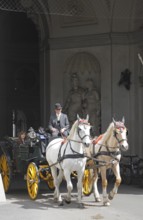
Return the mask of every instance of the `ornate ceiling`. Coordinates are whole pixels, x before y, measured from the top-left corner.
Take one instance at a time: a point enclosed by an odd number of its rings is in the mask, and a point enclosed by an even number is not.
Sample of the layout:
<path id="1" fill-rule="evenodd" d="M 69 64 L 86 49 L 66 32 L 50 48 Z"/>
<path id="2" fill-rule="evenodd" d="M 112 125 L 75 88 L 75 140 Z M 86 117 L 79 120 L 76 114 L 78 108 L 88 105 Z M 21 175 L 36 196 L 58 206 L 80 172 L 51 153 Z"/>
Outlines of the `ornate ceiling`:
<path id="1" fill-rule="evenodd" d="M 142 31 L 143 27 L 143 0 L 0 0 L 0 9 L 2 10 L 18 12 L 26 12 L 28 16 L 32 19 L 40 33 L 43 40 L 46 36 L 50 36 L 50 38 L 67 37 L 71 36 L 88 35 L 106 33 L 119 33 L 137 32 Z"/>

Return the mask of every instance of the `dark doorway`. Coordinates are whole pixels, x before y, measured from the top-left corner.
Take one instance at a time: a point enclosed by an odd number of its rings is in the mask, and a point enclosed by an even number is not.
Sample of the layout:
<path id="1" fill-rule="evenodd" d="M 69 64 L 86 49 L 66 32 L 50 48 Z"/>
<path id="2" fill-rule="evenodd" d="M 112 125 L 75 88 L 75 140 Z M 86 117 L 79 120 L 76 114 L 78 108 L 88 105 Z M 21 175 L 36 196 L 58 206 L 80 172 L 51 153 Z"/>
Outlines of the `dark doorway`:
<path id="1" fill-rule="evenodd" d="M 14 113 L 15 115 L 16 133 L 23 128 L 27 130 L 31 126 L 36 129 L 37 129 L 40 124 L 40 84 L 39 61 L 39 46 L 38 32 L 35 25 L 30 18 L 28 18 L 26 13 L 12 12 L 4 11 L 0 11 L 0 28 L 1 32 L 0 41 L 0 45 L 1 49 L 0 54 L 0 61 L 2 64 L 0 67 L 0 78 L 1 80 L 0 85 L 2 85 L 0 92 L 0 96 L 2 99 L 2 109 L 0 109 L 1 120 L 2 122 L 0 126 L 0 136 L 5 135 L 12 135 L 12 114 Z"/>

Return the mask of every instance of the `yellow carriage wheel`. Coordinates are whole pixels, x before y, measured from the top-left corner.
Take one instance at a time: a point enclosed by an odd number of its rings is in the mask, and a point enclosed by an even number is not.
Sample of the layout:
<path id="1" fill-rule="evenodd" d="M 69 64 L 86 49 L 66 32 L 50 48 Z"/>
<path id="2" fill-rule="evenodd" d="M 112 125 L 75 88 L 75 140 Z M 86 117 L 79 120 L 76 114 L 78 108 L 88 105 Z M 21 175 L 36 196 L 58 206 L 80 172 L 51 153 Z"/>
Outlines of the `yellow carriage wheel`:
<path id="1" fill-rule="evenodd" d="M 54 190 L 55 188 L 54 182 L 53 179 L 52 174 L 49 172 L 47 175 L 48 179 L 47 177 L 47 181 L 46 181 L 48 186 L 50 190 Z"/>
<path id="2" fill-rule="evenodd" d="M 4 189 L 6 194 L 8 192 L 10 187 L 12 175 L 12 172 L 10 164 L 10 159 L 6 154 L 2 154 L 0 157 L 0 171 L 2 178 Z"/>
<path id="3" fill-rule="evenodd" d="M 93 170 L 91 169 L 85 169 L 83 179 L 83 193 L 85 196 L 89 196 L 92 192 L 93 186 Z"/>
<path id="4" fill-rule="evenodd" d="M 40 173 L 40 178 L 46 182 L 48 186 L 48 187 L 50 190 L 54 190 L 55 188 L 55 187 L 52 175 L 50 169 L 48 170 L 49 165 L 48 164 L 46 165 L 40 165 L 40 169 L 43 169 L 44 170 L 44 174 L 41 170 Z"/>
<path id="5" fill-rule="evenodd" d="M 26 179 L 27 181 L 27 185 L 28 193 L 31 199 L 34 200 L 37 198 L 39 190 L 40 179 L 39 176 L 38 169 L 35 163 L 33 162 L 31 162 L 28 166 L 27 171 L 27 175 Z"/>

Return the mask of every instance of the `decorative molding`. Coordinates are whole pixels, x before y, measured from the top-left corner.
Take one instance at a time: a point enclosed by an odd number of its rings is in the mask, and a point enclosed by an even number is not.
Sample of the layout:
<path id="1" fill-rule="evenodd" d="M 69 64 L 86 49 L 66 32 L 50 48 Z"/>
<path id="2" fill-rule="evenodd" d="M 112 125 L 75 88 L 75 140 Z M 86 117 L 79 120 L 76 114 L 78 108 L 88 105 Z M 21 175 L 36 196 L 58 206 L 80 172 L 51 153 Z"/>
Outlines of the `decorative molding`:
<path id="1" fill-rule="evenodd" d="M 96 17 L 92 18 L 84 17 L 70 17 L 66 16 L 68 17 L 63 16 L 62 18 L 61 16 L 61 28 L 68 28 L 78 26 L 80 26 L 91 25 L 99 23 L 97 22 L 97 18 Z"/>
<path id="2" fill-rule="evenodd" d="M 107 45 L 116 44 L 114 45 L 122 44 L 120 45 L 126 44 L 124 45 L 131 44 L 138 44 L 142 42 L 143 42 L 143 37 L 142 39 L 143 33 L 143 31 L 139 31 L 141 32 L 119 33 L 108 33 L 91 35 L 77 36 L 68 37 L 58 38 L 52 38 L 48 40 L 50 48 L 51 49 L 64 49 L 81 47 L 85 47 L 96 46 Z"/>
<path id="3" fill-rule="evenodd" d="M 69 48 L 86 47 L 96 45 L 105 45 L 110 44 L 110 39 L 108 35 L 106 34 L 102 34 L 100 35 L 91 35 L 77 36 L 61 38 L 57 38 L 49 39 L 50 50 L 51 49 L 65 49 Z"/>

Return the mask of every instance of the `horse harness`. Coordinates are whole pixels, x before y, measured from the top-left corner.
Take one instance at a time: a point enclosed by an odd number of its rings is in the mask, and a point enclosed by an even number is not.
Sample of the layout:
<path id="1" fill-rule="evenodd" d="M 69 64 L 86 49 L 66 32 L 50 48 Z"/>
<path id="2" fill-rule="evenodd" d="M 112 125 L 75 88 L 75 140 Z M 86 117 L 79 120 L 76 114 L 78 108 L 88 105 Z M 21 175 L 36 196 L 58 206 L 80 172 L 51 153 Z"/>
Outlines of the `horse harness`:
<path id="1" fill-rule="evenodd" d="M 99 157 L 98 156 L 104 155 L 102 156 L 107 156 L 112 157 L 115 161 L 119 162 L 119 159 L 116 157 L 119 155 L 121 155 L 121 151 L 120 150 L 114 151 L 110 151 L 110 148 L 113 148 L 107 145 L 97 143 L 100 145 L 99 151 L 96 153 L 95 152 L 95 147 L 94 147 L 96 143 L 93 143 L 93 153 L 92 157 L 95 158 L 92 160 L 94 160 L 98 163 L 99 163 L 101 162 L 97 160 L 97 161 L 95 160 Z M 124 139 L 119 140 L 117 137 L 117 135 L 116 131 L 114 131 L 114 135 L 119 145 Z M 102 151 L 102 147 L 104 147 L 108 150 L 106 151 Z M 119 147 L 115 147 L 118 149 L 119 149 Z M 102 161 L 101 161 L 102 163 L 104 162 Z M 113 164 L 113 161 L 112 162 Z"/>
<path id="2" fill-rule="evenodd" d="M 67 137 L 68 140 L 66 144 L 66 146 L 64 150 L 63 154 L 61 157 L 61 152 L 64 142 L 62 142 L 59 150 L 58 157 L 58 163 L 60 163 L 65 159 L 71 159 L 84 158 L 85 156 L 85 154 L 84 153 L 80 153 L 76 151 L 72 148 L 71 142 L 76 142 L 80 144 L 83 144 L 84 146 L 83 139 L 87 136 L 89 135 L 84 135 L 82 138 L 79 132 L 79 129 L 78 131 L 78 135 L 81 140 L 81 141 L 74 140 L 72 139 L 68 139 Z M 69 143 L 70 147 L 70 149 L 72 152 L 72 154 L 66 154 L 66 150 Z"/>
<path id="3" fill-rule="evenodd" d="M 103 155 L 111 157 L 118 162 L 119 162 L 119 159 L 116 157 L 119 155 L 121 155 L 121 151 L 120 150 L 116 151 L 110 151 L 110 148 L 113 148 L 111 147 L 110 146 L 101 144 L 99 149 L 98 153 L 95 153 L 95 149 L 93 146 L 93 157 L 96 158 L 101 155 Z M 117 141 L 119 145 L 121 145 L 119 144 L 123 141 L 126 141 L 126 139 L 123 139 L 119 140 L 117 136 L 118 132 L 117 134 L 116 130 L 114 130 L 113 135 Z M 122 125 L 123 126 L 119 125 L 115 127 L 118 128 L 120 131 L 121 133 L 122 131 L 125 127 Z M 103 146 L 108 150 L 106 151 L 101 151 L 102 147 Z M 115 147 L 118 149 L 120 149 L 120 146 Z"/>
<path id="4" fill-rule="evenodd" d="M 71 145 L 71 141 L 73 141 L 75 140 L 69 140 L 66 144 L 66 146 L 64 150 L 63 155 L 61 155 L 61 151 L 63 146 L 63 143 L 61 143 L 61 144 L 58 155 L 58 161 L 57 159 L 58 163 L 60 163 L 65 159 L 71 159 L 84 158 L 85 156 L 83 152 L 82 154 L 77 152 L 73 149 Z M 66 154 L 66 150 L 69 143 L 70 147 L 70 148 L 73 154 Z M 81 143 L 83 142 L 74 141 L 80 143 Z"/>
<path id="5" fill-rule="evenodd" d="M 103 145 L 101 146 L 100 147 L 99 152 L 93 155 L 93 159 L 94 157 L 96 160 L 97 157 L 102 155 L 112 157 L 115 161 L 119 162 L 119 159 L 116 157 L 119 155 L 121 155 L 121 151 L 120 150 L 118 151 L 112 151 L 114 152 L 109 151 L 109 149 L 106 145 L 107 151 L 101 151 L 101 149 Z M 113 163 L 113 159 L 111 162 Z M 98 163 L 101 161 L 97 161 Z"/>

